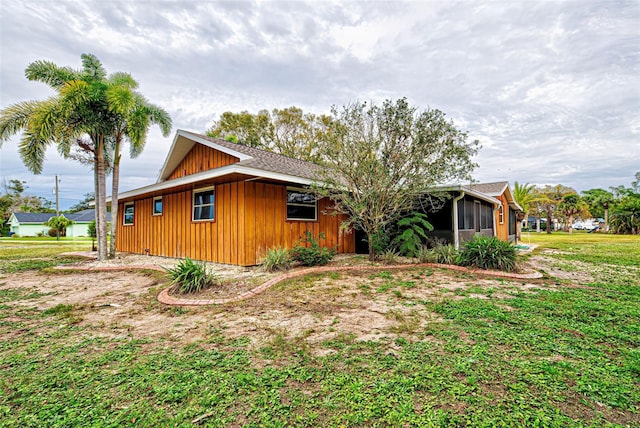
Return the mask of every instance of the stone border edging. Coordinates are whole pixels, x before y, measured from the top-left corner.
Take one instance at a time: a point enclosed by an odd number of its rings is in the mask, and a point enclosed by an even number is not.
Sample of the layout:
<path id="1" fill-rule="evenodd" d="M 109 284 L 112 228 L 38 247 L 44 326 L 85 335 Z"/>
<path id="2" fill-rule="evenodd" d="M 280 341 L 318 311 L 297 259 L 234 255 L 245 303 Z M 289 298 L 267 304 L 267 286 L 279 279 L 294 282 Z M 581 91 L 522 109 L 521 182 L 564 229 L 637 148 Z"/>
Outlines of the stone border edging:
<path id="1" fill-rule="evenodd" d="M 239 295 L 234 297 L 222 299 L 195 300 L 176 297 L 169 295 L 169 287 L 160 292 L 157 297 L 159 302 L 166 305 L 177 306 L 189 306 L 220 305 L 239 302 L 259 294 L 279 283 L 285 280 L 302 276 L 313 273 L 330 272 L 340 272 L 378 270 L 430 267 L 440 268 L 441 267 L 462 272 L 516 279 L 535 279 L 542 278 L 543 275 L 539 272 L 528 274 L 519 274 L 496 271 L 491 271 L 476 269 L 471 269 L 461 266 L 430 263 L 422 263 L 424 264 L 402 265 L 368 266 L 346 266 L 340 267 L 328 266 L 307 268 L 294 271 L 272 278 L 261 285 Z"/>
<path id="2" fill-rule="evenodd" d="M 379 271 L 428 267 L 441 268 L 467 273 L 514 279 L 538 279 L 543 277 L 542 273 L 536 272 L 525 274 L 521 274 L 498 271 L 475 269 L 454 265 L 430 263 L 417 264 L 372 266 L 327 266 L 306 268 L 292 271 L 273 278 L 258 286 L 234 297 L 219 299 L 204 299 L 200 300 L 179 298 L 169 294 L 170 287 L 164 289 L 157 295 L 157 299 L 160 303 L 171 306 L 191 306 L 220 305 L 239 302 L 255 296 L 265 291 L 275 285 L 285 280 L 295 278 L 313 273 L 332 272 L 371 271 L 369 270 Z M 155 265 L 130 265 L 95 267 L 63 265 L 52 268 L 56 270 L 105 271 L 151 270 L 165 272 L 162 267 Z"/>

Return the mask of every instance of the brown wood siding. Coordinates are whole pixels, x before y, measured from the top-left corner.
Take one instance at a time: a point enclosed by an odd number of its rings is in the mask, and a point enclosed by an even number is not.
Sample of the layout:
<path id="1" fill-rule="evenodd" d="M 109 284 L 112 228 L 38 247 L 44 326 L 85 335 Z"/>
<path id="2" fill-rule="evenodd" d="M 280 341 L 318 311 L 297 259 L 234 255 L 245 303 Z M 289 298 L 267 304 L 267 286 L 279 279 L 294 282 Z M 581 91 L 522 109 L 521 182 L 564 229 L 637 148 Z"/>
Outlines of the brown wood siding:
<path id="1" fill-rule="evenodd" d="M 174 179 L 204 171 L 225 166 L 239 162 L 239 158 L 230 155 L 200 144 L 196 144 L 169 176 L 167 180 Z"/>
<path id="2" fill-rule="evenodd" d="M 508 218 L 509 208 L 508 202 L 506 196 L 503 194 L 495 198 L 501 201 L 504 210 L 503 223 L 504 224 L 500 224 L 500 219 L 499 210 L 494 212 L 496 223 L 496 236 L 501 240 L 508 242 L 509 240 Z"/>
<path id="3" fill-rule="evenodd" d="M 118 212 L 118 251 L 145 254 L 145 250 L 149 249 L 149 254 L 178 258 L 189 257 L 194 259 L 247 266 L 258 264 L 262 255 L 270 248 L 278 246 L 291 248 L 309 231 L 316 237 L 323 231 L 326 237 L 320 240 L 321 245 L 336 248 L 339 253 L 355 253 L 355 237 L 352 231 L 340 231 L 340 225 L 344 217 L 328 215 L 331 203 L 327 198 L 318 201 L 318 221 L 286 221 L 286 185 L 241 181 L 215 185 L 215 221 L 192 222 L 192 190 L 163 195 L 163 215 L 152 216 L 153 197 L 135 201 L 134 225 L 123 226 L 123 203 Z"/>

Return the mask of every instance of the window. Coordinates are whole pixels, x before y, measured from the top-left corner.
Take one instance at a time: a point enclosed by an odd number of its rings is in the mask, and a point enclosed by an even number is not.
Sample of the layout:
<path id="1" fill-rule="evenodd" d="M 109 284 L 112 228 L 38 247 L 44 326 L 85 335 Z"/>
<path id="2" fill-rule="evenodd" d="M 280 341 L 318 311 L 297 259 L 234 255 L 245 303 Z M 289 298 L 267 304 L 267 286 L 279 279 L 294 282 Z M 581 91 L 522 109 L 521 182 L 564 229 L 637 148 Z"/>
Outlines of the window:
<path id="1" fill-rule="evenodd" d="M 161 196 L 159 197 L 154 197 L 153 200 L 153 215 L 155 216 L 162 215 L 163 209 L 163 201 Z"/>
<path id="2" fill-rule="evenodd" d="M 500 205 L 499 210 L 499 222 L 500 224 L 504 224 L 504 206 L 502 205 Z"/>
<path id="3" fill-rule="evenodd" d="M 126 203 L 124 204 L 123 225 L 133 225 L 134 223 L 134 206 L 135 208 L 134 202 L 129 202 L 131 203 Z"/>
<path id="4" fill-rule="evenodd" d="M 193 195 L 193 202 L 192 221 L 208 221 L 214 219 L 214 202 L 215 200 L 214 187 L 194 190 Z"/>
<path id="5" fill-rule="evenodd" d="M 314 194 L 303 189 L 293 188 L 287 188 L 287 220 L 298 220 L 315 221 L 317 218 L 317 201 Z"/>

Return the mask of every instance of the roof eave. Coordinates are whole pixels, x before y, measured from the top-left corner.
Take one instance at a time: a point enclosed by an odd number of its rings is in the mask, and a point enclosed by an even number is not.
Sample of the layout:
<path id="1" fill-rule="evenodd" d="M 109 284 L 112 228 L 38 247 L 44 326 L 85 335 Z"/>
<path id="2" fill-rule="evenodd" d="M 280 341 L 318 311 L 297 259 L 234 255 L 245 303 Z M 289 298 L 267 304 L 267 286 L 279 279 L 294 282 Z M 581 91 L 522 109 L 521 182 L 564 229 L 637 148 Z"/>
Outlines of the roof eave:
<path id="1" fill-rule="evenodd" d="M 175 187 L 196 183 L 229 175 L 234 173 L 248 175 L 257 178 L 262 178 L 303 185 L 310 185 L 317 182 L 316 180 L 275 172 L 234 164 L 186 176 L 172 180 L 164 181 L 122 193 L 118 195 L 119 200 L 131 198 L 149 193 L 165 190 Z M 111 198 L 107 198 L 107 202 L 111 202 Z"/>

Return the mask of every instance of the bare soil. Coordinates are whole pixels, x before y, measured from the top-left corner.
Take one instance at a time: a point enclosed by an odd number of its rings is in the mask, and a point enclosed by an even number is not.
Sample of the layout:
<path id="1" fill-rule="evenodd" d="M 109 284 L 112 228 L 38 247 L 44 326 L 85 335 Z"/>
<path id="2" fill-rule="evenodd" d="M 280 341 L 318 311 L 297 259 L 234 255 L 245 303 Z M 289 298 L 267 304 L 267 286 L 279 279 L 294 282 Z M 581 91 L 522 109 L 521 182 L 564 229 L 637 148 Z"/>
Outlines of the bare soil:
<path id="1" fill-rule="evenodd" d="M 157 302 L 156 295 L 168 285 L 162 272 L 115 271 L 61 272 L 42 272 L 32 271 L 0 276 L 0 289 L 14 289 L 31 297 L 9 303 L 42 311 L 58 305 L 74 305 L 71 314 L 59 321 L 88 327 L 87 332 L 108 337 L 124 337 L 158 339 L 184 344 L 210 339 L 223 330 L 226 337 L 247 337 L 253 347 L 258 348 L 280 338 L 295 339 L 307 343 L 319 354 L 332 352 L 322 343 L 346 335 L 361 341 L 388 338 L 391 344 L 398 336 L 408 337 L 420 335 L 429 324 L 443 322 L 437 315 L 428 311 L 421 301 L 439 301 L 445 298 L 504 298 L 519 292 L 531 292 L 535 289 L 554 287 L 541 281 L 492 279 L 438 269 L 423 268 L 398 271 L 366 271 L 350 273 L 324 273 L 291 280 L 277 285 L 257 296 L 234 304 L 188 308 L 168 307 Z M 223 280 L 222 285 L 205 293 L 209 298 L 228 297 L 254 287 L 271 275 L 259 270 L 216 265 L 216 271 Z M 136 261 L 130 266 L 141 264 Z"/>

